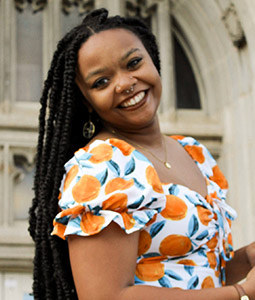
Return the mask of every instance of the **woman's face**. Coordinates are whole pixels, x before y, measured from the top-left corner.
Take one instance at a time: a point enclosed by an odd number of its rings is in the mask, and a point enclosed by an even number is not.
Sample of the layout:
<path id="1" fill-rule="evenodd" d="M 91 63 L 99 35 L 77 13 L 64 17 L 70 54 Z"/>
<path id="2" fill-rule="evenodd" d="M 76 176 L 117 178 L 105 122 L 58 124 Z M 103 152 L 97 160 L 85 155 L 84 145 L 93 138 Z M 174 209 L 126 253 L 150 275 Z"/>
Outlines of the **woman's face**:
<path id="1" fill-rule="evenodd" d="M 155 121 L 156 111 L 160 101 L 161 93 L 161 80 L 159 74 L 150 57 L 139 38 L 130 31 L 123 29 L 111 29 L 92 35 L 81 47 L 78 54 L 78 69 L 76 81 L 80 89 L 87 100 L 90 107 L 96 111 L 102 120 L 113 127 L 125 130 L 134 130 L 143 128 L 151 125 Z M 133 86 L 133 91 L 127 92 L 131 87 Z"/>

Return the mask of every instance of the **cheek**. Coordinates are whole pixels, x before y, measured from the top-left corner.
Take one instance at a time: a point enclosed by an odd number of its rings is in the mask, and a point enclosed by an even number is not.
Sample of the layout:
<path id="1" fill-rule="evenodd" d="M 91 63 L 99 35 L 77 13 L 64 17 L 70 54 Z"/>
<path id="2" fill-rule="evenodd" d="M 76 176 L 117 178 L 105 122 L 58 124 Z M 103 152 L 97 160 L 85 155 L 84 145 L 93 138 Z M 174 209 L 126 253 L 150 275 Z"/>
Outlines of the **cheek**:
<path id="1" fill-rule="evenodd" d="M 151 63 L 149 68 L 146 71 L 147 74 L 149 75 L 148 80 L 153 87 L 154 85 L 155 90 L 161 92 L 162 86 L 161 82 L 161 78 L 156 68 L 153 63 Z"/>
<path id="2" fill-rule="evenodd" d="M 112 105 L 111 96 L 109 92 L 105 91 L 99 92 L 98 91 L 94 92 L 88 93 L 87 98 L 87 100 L 92 107 L 98 112 L 102 111 L 103 112 L 109 109 Z"/>
<path id="3" fill-rule="evenodd" d="M 156 93 L 159 98 L 161 97 L 162 87 L 161 77 L 159 75 L 157 71 L 156 72 L 154 75 L 155 89 Z"/>

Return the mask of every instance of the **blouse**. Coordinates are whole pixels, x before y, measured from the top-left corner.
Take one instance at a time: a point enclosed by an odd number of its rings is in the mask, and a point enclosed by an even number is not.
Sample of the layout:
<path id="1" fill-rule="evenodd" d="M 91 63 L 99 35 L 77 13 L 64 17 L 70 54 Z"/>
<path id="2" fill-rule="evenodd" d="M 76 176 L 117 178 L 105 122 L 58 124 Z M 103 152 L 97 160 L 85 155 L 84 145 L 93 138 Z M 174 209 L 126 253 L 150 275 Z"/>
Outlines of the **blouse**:
<path id="1" fill-rule="evenodd" d="M 197 289 L 213 287 L 219 287 L 225 284 L 225 263 L 233 257 L 233 251 L 231 231 L 231 221 L 235 219 L 237 213 L 226 203 L 227 181 L 206 147 L 191 137 L 171 136 L 182 145 L 197 165 L 204 177 L 207 185 L 207 194 L 205 198 L 197 192 L 181 184 L 167 183 L 162 183 L 152 163 L 140 152 L 123 140 L 112 138 L 105 140 L 96 140 L 89 145 L 78 150 L 73 157 L 65 165 L 65 173 L 60 187 L 59 202 L 60 211 L 53 221 L 54 228 L 52 234 L 64 239 L 71 235 L 89 236 L 97 234 L 113 222 L 117 223 L 128 235 L 139 230 L 140 234 L 134 282 L 138 285 L 148 285 L 160 287 L 173 287 L 185 289 Z"/>

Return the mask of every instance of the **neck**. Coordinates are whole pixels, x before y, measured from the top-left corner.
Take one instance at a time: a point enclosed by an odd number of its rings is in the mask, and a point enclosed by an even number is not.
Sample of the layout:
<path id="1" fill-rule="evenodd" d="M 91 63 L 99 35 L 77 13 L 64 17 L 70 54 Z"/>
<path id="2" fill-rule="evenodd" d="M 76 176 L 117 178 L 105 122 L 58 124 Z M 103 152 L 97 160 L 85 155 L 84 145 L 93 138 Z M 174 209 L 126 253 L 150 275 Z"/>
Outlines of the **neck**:
<path id="1" fill-rule="evenodd" d="M 157 148 L 161 146 L 162 144 L 162 136 L 159 125 L 158 118 L 156 118 L 152 125 L 143 128 L 138 130 L 136 129 L 125 129 L 113 127 L 107 124 L 105 124 L 106 131 L 115 132 L 116 136 L 120 137 L 125 138 L 130 141 L 138 144 L 142 146 L 148 146 L 151 148 Z"/>

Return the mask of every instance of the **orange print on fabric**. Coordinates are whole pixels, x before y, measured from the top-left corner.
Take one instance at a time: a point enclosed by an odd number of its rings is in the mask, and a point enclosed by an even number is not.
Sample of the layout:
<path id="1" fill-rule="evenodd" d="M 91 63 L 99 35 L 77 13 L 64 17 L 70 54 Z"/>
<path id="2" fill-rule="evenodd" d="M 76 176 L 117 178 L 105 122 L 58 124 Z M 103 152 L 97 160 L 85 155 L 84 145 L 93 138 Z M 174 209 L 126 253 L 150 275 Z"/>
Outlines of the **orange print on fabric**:
<path id="1" fill-rule="evenodd" d="M 220 198 L 218 196 L 216 191 L 212 192 L 214 193 L 211 193 L 205 197 L 205 198 L 210 205 L 212 206 L 213 204 L 213 199 L 219 199 L 220 201 Z"/>
<path id="2" fill-rule="evenodd" d="M 224 268 L 226 267 L 226 262 L 221 256 L 221 267 Z"/>
<path id="3" fill-rule="evenodd" d="M 159 193 L 163 193 L 164 192 L 160 180 L 156 171 L 152 166 L 148 166 L 146 169 L 146 178 L 149 185 L 151 185 L 154 191 Z"/>
<path id="4" fill-rule="evenodd" d="M 93 215 L 91 212 L 86 212 L 88 213 L 84 213 L 81 220 L 80 225 L 83 232 L 90 235 L 93 235 L 101 231 L 102 228 L 104 223 L 105 223 L 105 218 L 102 216 Z"/>
<path id="5" fill-rule="evenodd" d="M 60 217 L 62 218 L 69 215 L 78 215 L 84 212 L 85 211 L 85 207 L 81 205 L 77 205 L 77 206 L 63 210 L 62 212 L 61 210 Z"/>
<path id="6" fill-rule="evenodd" d="M 127 208 L 127 195 L 123 193 L 116 193 L 103 202 L 102 206 L 103 210 L 110 210 L 118 212 L 122 212 L 126 210 Z"/>
<path id="7" fill-rule="evenodd" d="M 214 288 L 215 286 L 213 280 L 211 276 L 207 276 L 203 281 L 201 286 L 203 290 L 204 289 L 209 288 Z"/>
<path id="8" fill-rule="evenodd" d="M 64 235 L 66 229 L 66 225 L 59 223 L 57 223 L 54 219 L 53 223 L 54 229 L 53 227 L 52 235 L 56 235 L 60 237 L 60 238 L 64 240 L 66 239 Z"/>
<path id="9" fill-rule="evenodd" d="M 75 156 L 79 151 L 80 149 L 81 151 L 81 149 L 85 151 L 86 153 L 88 151 L 89 147 L 89 145 L 86 146 L 81 148 L 74 152 Z"/>
<path id="10" fill-rule="evenodd" d="M 138 247 L 138 256 L 139 256 L 147 252 L 151 245 L 152 239 L 150 235 L 147 231 L 143 230 L 140 233 Z"/>
<path id="11" fill-rule="evenodd" d="M 79 170 L 78 165 L 73 165 L 75 166 L 72 166 L 70 170 L 68 172 L 65 178 L 65 180 L 63 190 L 64 191 L 68 188 L 72 181 L 75 177 L 77 175 L 78 171 Z"/>
<path id="12" fill-rule="evenodd" d="M 177 262 L 179 264 L 190 266 L 197 266 L 197 265 L 193 260 L 187 259 L 183 259 Z"/>
<path id="13" fill-rule="evenodd" d="M 227 243 L 224 241 L 223 242 L 223 248 L 225 253 L 229 252 L 228 251 L 228 249 L 226 249 L 226 244 L 230 244 L 229 245 L 233 246 L 232 235 L 233 234 L 229 233 L 227 239 Z M 233 255 L 233 251 L 231 251 L 230 254 Z"/>
<path id="14" fill-rule="evenodd" d="M 121 151 L 123 155 L 127 156 L 131 154 L 135 149 L 135 148 L 126 142 L 122 140 L 112 138 L 112 139 L 109 140 L 110 144 L 116 147 Z"/>
<path id="15" fill-rule="evenodd" d="M 184 136 L 178 135 L 174 135 L 170 136 L 170 137 L 176 140 L 181 140 L 185 137 Z"/>
<path id="16" fill-rule="evenodd" d="M 154 223 L 157 217 L 157 214 L 155 214 L 152 218 L 151 220 L 146 223 L 146 226 L 148 226 Z"/>
<path id="17" fill-rule="evenodd" d="M 206 253 L 208 260 L 208 261 L 211 268 L 214 269 L 217 267 L 217 260 L 216 255 L 214 251 L 210 251 Z"/>
<path id="18" fill-rule="evenodd" d="M 144 281 L 154 281 L 158 280 L 164 276 L 164 264 L 158 262 L 148 263 L 141 263 L 139 262 L 136 267 L 136 270 L 135 275 L 140 279 Z"/>
<path id="19" fill-rule="evenodd" d="M 209 222 L 213 219 L 211 211 L 199 205 L 195 208 L 197 208 L 198 216 L 200 220 L 203 225 L 208 226 Z"/>
<path id="20" fill-rule="evenodd" d="M 133 179 L 127 180 L 118 177 L 113 179 L 108 182 L 105 188 L 105 193 L 106 195 L 111 193 L 117 190 L 124 190 L 129 188 L 134 185 L 134 181 Z"/>
<path id="21" fill-rule="evenodd" d="M 128 230 L 134 227 L 135 223 L 135 219 L 133 218 L 132 214 L 128 214 L 127 212 L 122 212 L 121 214 L 124 224 L 125 229 Z"/>
<path id="22" fill-rule="evenodd" d="M 213 202 L 213 200 L 210 194 L 209 194 L 205 196 L 206 201 L 212 206 Z"/>
<path id="23" fill-rule="evenodd" d="M 184 201 L 180 198 L 176 196 L 172 195 L 167 195 L 166 197 L 167 201 L 166 202 L 166 206 L 160 213 L 164 218 L 174 220 L 179 220 L 184 219 L 187 213 L 187 206 Z"/>
<path id="24" fill-rule="evenodd" d="M 150 257 L 142 258 L 139 262 L 139 264 L 152 264 L 157 263 L 163 261 L 167 259 L 167 256 L 154 256 L 156 257 L 152 256 L 154 257 Z"/>
<path id="25" fill-rule="evenodd" d="M 88 144 L 87 146 L 80 148 L 82 149 L 86 152 L 88 152 L 89 146 Z M 77 153 L 79 151 L 78 149 Z"/>
<path id="26" fill-rule="evenodd" d="M 100 191 L 101 186 L 100 182 L 96 177 L 89 175 L 85 175 L 81 177 L 81 178 L 74 186 L 72 190 L 72 194 L 75 201 L 79 203 L 91 201 L 97 197 Z"/>
<path id="27" fill-rule="evenodd" d="M 215 271 L 215 276 L 219 278 L 221 274 L 222 273 L 218 270 Z"/>
<path id="28" fill-rule="evenodd" d="M 209 177 L 209 179 L 217 183 L 221 189 L 227 189 L 228 187 L 228 183 L 226 179 L 220 169 L 216 164 L 212 169 L 213 173 L 213 176 Z"/>
<path id="29" fill-rule="evenodd" d="M 218 232 L 213 238 L 209 240 L 206 244 L 208 247 L 208 248 L 212 250 L 215 249 L 218 243 Z"/>
<path id="30" fill-rule="evenodd" d="M 113 150 L 112 147 L 106 144 L 100 144 L 92 149 L 89 153 L 93 154 L 92 155 L 90 159 L 88 160 L 95 164 L 100 163 L 102 162 L 111 160 L 113 154 Z"/>
<path id="31" fill-rule="evenodd" d="M 169 235 L 161 241 L 159 250 L 162 255 L 175 256 L 180 256 L 185 254 L 189 252 L 190 251 L 192 246 L 191 241 L 188 237 L 180 235 Z"/>
<path id="32" fill-rule="evenodd" d="M 232 246 L 233 248 L 233 244 L 232 235 L 230 232 L 228 235 L 227 241 L 228 239 L 228 244 Z M 223 243 L 223 247 L 226 254 L 227 252 L 227 251 L 225 243 Z M 234 257 L 234 251 L 230 251 L 231 258 L 232 257 Z"/>
<path id="33" fill-rule="evenodd" d="M 205 160 L 204 153 L 203 155 L 203 150 L 200 146 L 194 145 L 190 146 L 192 145 L 187 145 L 183 147 L 186 149 L 186 150 L 194 160 L 202 164 Z"/>

